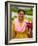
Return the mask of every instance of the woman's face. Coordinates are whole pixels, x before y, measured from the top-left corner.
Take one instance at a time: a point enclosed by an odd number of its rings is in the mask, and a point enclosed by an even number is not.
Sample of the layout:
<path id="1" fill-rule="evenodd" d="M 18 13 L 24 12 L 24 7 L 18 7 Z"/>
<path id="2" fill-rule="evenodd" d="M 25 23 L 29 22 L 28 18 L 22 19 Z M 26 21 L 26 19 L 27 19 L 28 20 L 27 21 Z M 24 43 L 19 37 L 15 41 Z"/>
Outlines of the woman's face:
<path id="1" fill-rule="evenodd" d="M 19 19 L 23 19 L 24 17 L 24 13 L 25 12 L 21 11 L 18 13 Z"/>

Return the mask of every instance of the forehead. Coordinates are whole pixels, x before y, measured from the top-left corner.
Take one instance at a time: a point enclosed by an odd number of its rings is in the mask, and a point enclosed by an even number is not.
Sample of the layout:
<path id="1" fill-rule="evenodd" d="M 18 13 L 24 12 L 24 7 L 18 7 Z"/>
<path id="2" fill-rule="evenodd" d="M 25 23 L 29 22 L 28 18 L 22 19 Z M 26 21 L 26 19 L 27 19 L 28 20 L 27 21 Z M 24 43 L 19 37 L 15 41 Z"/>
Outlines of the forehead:
<path id="1" fill-rule="evenodd" d="M 18 12 L 21 13 L 25 13 L 22 11 Z"/>

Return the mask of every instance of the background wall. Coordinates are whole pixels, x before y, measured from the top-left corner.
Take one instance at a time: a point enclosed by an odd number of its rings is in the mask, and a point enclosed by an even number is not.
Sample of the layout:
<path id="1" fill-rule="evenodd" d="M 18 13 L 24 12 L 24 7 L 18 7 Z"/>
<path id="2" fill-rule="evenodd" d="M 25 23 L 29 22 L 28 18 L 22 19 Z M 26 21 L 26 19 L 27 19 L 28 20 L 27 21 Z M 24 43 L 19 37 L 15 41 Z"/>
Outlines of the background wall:
<path id="1" fill-rule="evenodd" d="M 0 46 L 5 46 L 5 1 L 7 0 L 0 0 Z M 38 43 L 33 43 L 29 44 L 26 44 L 14 45 L 13 46 L 38 46 Z M 19 0 L 17 1 L 28 2 L 33 2 L 38 3 L 38 0 Z M 11 46 L 13 45 L 9 45 Z M 14 1 L 15 1 L 16 0 L 14 0 Z M 38 14 L 38 13 L 37 12 L 37 14 Z M 38 16 L 37 17 L 38 19 Z M 37 21 L 37 23 L 38 23 L 38 22 Z"/>

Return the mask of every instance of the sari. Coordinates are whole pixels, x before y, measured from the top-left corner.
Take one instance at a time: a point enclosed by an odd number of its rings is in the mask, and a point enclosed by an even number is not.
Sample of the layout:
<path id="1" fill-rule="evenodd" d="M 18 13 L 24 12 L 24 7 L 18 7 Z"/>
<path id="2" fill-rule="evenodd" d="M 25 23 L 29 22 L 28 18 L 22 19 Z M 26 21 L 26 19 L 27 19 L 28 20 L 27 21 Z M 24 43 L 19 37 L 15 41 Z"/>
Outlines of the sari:
<path id="1" fill-rule="evenodd" d="M 26 22 L 28 21 L 24 20 L 21 24 L 18 19 L 15 19 L 12 24 L 12 30 L 13 34 L 12 32 L 13 38 L 19 38 L 17 39 L 22 38 L 20 39 L 24 38 L 28 38 L 28 31 Z"/>

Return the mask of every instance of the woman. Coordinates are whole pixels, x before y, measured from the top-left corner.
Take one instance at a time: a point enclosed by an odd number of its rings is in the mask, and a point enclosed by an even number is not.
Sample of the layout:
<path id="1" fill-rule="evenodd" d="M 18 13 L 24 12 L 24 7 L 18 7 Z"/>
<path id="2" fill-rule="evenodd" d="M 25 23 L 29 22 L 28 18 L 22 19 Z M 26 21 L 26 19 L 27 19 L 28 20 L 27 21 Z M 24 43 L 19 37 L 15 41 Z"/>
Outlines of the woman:
<path id="1" fill-rule="evenodd" d="M 29 36 L 30 34 L 28 30 L 27 23 L 27 19 L 26 21 L 24 14 L 25 16 L 25 11 L 21 9 L 19 10 L 18 11 L 18 15 L 16 19 L 12 22 L 12 28 L 11 37 L 14 38 L 19 38 L 17 39 L 22 38 L 29 38 L 28 34 Z"/>

